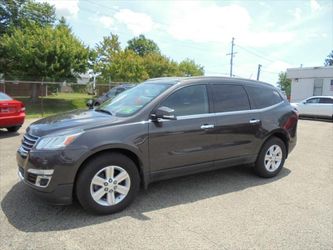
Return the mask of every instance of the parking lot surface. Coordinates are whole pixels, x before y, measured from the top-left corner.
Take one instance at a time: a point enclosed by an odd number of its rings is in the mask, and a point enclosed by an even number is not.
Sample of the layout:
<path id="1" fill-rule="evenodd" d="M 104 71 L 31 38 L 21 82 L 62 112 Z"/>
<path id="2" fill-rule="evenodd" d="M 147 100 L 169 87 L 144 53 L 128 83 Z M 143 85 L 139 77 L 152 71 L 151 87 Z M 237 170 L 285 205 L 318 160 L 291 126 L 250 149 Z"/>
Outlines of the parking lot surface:
<path id="1" fill-rule="evenodd" d="M 24 127 L 16 134 L 9 134 L 4 130 L 0 130 L 0 249 L 163 249 L 319 249 L 333 249 L 333 123 L 322 121 L 300 120 L 298 130 L 298 144 L 287 160 L 280 175 L 272 179 L 263 179 L 255 176 L 250 168 L 242 166 L 151 184 L 147 190 L 142 190 L 138 198 L 129 208 L 118 214 L 105 216 L 96 216 L 88 214 L 77 204 L 63 207 L 49 205 L 35 197 L 23 184 L 18 181 L 15 155 L 24 131 Z"/>

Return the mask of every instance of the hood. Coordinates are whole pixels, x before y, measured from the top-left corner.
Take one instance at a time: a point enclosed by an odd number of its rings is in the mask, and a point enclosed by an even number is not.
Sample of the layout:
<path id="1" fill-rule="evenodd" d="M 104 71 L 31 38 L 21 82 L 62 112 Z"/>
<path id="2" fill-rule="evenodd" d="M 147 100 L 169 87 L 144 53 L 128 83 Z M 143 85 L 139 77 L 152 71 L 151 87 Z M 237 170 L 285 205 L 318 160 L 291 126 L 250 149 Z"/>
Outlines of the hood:
<path id="1" fill-rule="evenodd" d="M 33 135 L 38 136 L 43 136 L 48 134 L 57 133 L 61 133 L 73 130 L 88 129 L 96 127 L 110 124 L 115 123 L 118 119 L 117 117 L 104 113 L 98 112 L 94 110 L 75 110 L 69 112 L 41 119 L 33 123 L 27 128 L 27 132 Z"/>

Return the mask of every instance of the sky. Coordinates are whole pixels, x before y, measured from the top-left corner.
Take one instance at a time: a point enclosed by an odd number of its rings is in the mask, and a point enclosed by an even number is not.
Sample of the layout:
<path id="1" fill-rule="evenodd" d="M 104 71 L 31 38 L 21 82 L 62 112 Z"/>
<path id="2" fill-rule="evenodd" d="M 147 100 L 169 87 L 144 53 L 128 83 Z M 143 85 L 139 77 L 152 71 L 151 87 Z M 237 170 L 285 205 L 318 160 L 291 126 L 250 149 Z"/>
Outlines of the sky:
<path id="1" fill-rule="evenodd" d="M 56 12 L 59 17 L 64 15 L 76 36 L 89 46 L 93 47 L 105 37 L 111 33 L 118 34 L 123 48 L 127 45 L 127 41 L 136 36 L 143 34 L 157 43 L 163 54 L 179 62 L 187 58 L 193 59 L 205 68 L 205 75 L 212 76 L 229 75 L 230 67 L 230 60 L 231 38 L 235 38 L 235 52 L 233 74 L 238 77 L 256 79 L 258 64 L 262 64 L 260 80 L 275 84 L 278 79 L 278 73 L 292 67 L 305 67 L 322 66 L 326 57 L 333 49 L 333 0 L 299 0 L 281 1 L 277 0 L 263 1 L 250 0 L 238 1 L 195 1 L 185 0 L 181 1 L 161 0 L 150 1 L 100 0 L 38 0 L 48 2 L 56 7 Z"/>

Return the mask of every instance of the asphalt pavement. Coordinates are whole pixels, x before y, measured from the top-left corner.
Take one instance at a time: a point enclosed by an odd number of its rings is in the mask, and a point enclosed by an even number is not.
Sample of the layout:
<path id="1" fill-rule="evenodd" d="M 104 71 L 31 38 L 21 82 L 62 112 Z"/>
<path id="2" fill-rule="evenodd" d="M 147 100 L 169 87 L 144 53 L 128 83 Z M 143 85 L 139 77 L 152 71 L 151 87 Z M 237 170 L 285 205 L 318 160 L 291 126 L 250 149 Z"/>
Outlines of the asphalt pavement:
<path id="1" fill-rule="evenodd" d="M 280 175 L 271 179 L 263 179 L 254 175 L 251 168 L 242 166 L 160 182 L 150 185 L 148 190 L 142 190 L 133 204 L 127 209 L 115 215 L 97 216 L 88 214 L 77 204 L 69 206 L 50 206 L 36 197 L 18 180 L 15 154 L 24 132 L 24 128 L 14 135 L 0 129 L 0 249 L 174 249 L 333 249 L 333 123 L 324 121 L 300 120 L 298 130 L 298 144 L 287 160 Z"/>

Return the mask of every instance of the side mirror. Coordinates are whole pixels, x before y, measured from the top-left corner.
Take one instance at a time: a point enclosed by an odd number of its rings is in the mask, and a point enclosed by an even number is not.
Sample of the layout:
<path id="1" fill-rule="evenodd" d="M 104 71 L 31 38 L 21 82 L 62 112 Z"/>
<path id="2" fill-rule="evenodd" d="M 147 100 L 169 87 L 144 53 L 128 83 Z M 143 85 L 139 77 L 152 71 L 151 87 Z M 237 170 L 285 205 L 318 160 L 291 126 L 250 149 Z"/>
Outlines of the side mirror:
<path id="1" fill-rule="evenodd" d="M 177 119 L 174 113 L 174 110 L 170 108 L 163 106 L 161 107 L 159 107 L 155 112 L 151 114 L 151 117 L 152 121 L 157 121 L 158 123 L 160 119 L 172 120 L 176 120 Z"/>
<path id="2" fill-rule="evenodd" d="M 94 101 L 91 99 L 87 101 L 86 105 L 89 109 L 93 109 L 94 105 Z"/>

